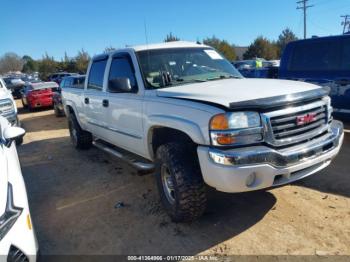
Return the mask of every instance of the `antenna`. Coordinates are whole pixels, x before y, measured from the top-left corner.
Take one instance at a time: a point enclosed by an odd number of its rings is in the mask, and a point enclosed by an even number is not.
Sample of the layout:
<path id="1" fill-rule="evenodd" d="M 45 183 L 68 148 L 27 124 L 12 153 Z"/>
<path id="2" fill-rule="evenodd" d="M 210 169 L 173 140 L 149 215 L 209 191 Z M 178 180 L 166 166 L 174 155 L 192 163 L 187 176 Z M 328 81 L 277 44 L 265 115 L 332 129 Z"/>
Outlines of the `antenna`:
<path id="1" fill-rule="evenodd" d="M 147 49 L 147 61 L 148 71 L 150 67 L 150 51 L 148 45 L 149 45 L 148 40 L 148 36 L 147 27 L 146 20 L 144 17 L 144 27 L 145 37 Z"/>

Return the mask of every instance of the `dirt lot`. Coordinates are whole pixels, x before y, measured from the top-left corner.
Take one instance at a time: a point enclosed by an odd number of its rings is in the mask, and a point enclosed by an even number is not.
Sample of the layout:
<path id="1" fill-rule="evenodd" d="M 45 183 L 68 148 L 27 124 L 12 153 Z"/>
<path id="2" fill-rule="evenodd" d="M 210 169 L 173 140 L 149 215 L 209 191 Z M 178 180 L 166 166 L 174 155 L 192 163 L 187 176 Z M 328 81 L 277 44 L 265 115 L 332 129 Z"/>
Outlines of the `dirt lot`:
<path id="1" fill-rule="evenodd" d="M 51 110 L 45 110 L 32 113 L 22 110 L 19 115 L 23 125 L 27 132 L 23 145 L 18 150 L 29 197 L 31 211 L 40 247 L 42 254 L 182 254 L 190 255 L 201 254 L 271 254 L 278 255 L 287 254 L 320 255 L 335 254 L 350 255 L 350 175 L 349 171 L 350 137 L 348 132 L 341 153 L 330 167 L 316 175 L 291 185 L 267 191 L 239 194 L 223 194 L 210 189 L 208 210 L 201 220 L 191 224 L 176 224 L 171 222 L 161 208 L 153 175 L 138 176 L 135 171 L 126 164 L 94 148 L 88 151 L 78 152 L 71 147 L 65 118 L 56 118 Z M 116 203 L 123 201 L 126 207 L 115 208 Z"/>

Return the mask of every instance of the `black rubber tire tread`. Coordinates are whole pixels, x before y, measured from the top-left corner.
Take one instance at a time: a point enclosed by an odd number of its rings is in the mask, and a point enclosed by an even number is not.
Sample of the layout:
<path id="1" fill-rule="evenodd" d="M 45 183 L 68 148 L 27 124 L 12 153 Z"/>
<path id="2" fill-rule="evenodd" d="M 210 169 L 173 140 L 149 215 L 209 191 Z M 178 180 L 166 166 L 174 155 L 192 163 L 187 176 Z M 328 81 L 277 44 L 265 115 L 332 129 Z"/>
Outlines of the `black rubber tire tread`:
<path id="1" fill-rule="evenodd" d="M 54 113 L 56 117 L 60 117 L 64 116 L 63 112 L 57 107 L 55 103 L 53 104 L 54 112 Z"/>
<path id="2" fill-rule="evenodd" d="M 23 143 L 23 136 L 18 138 L 15 140 L 17 146 L 24 144 Z"/>
<path id="3" fill-rule="evenodd" d="M 70 113 L 68 119 L 68 124 L 70 132 L 72 143 L 76 149 L 85 150 L 91 148 L 92 144 L 92 139 L 93 141 L 92 135 L 91 133 L 82 129 L 79 124 L 74 114 Z M 71 128 L 74 128 L 76 131 L 77 136 L 77 140 L 75 144 L 73 141 L 72 135 L 71 131 Z"/>
<path id="4" fill-rule="evenodd" d="M 24 105 L 23 99 L 24 98 L 21 98 L 22 106 L 23 108 L 27 108 L 29 106 L 25 104 Z"/>
<path id="5" fill-rule="evenodd" d="M 175 143 L 168 143 L 159 147 L 157 151 L 156 168 L 157 183 L 162 203 L 173 222 L 190 222 L 199 218 L 204 212 L 206 208 L 206 188 L 201 174 L 195 147 L 191 145 Z M 171 204 L 168 200 L 163 190 L 162 180 L 160 172 L 162 163 L 166 163 L 173 179 L 175 194 L 175 203 Z"/>

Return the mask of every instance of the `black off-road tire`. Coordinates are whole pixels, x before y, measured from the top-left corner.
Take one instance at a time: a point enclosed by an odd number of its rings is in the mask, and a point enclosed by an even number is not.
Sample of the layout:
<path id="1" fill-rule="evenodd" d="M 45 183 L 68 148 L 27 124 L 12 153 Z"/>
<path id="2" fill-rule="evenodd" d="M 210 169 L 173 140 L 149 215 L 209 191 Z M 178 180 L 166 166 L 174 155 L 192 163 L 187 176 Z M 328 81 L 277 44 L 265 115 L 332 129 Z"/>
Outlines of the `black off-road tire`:
<path id="1" fill-rule="evenodd" d="M 56 117 L 60 117 L 64 116 L 64 114 L 57 106 L 55 102 L 53 105 L 54 113 Z"/>
<path id="2" fill-rule="evenodd" d="M 23 98 L 21 98 L 21 100 L 23 108 L 27 108 L 29 106 L 25 104 Z"/>
<path id="3" fill-rule="evenodd" d="M 23 143 L 23 136 L 18 138 L 15 140 L 17 146 L 24 144 Z"/>
<path id="4" fill-rule="evenodd" d="M 68 119 L 68 123 L 71 140 L 71 141 L 73 145 L 76 149 L 85 150 L 89 149 L 92 145 L 92 135 L 91 133 L 86 131 L 81 128 L 74 114 L 70 113 Z"/>
<path id="5" fill-rule="evenodd" d="M 195 148 L 192 146 L 184 145 L 176 143 L 168 143 L 159 147 L 156 153 L 156 179 L 161 201 L 172 221 L 177 222 L 190 222 L 199 218 L 204 212 L 206 208 L 206 194 L 205 185 L 201 173 Z M 167 190 L 164 185 L 161 172 L 162 172 L 162 168 L 168 168 L 168 172 L 172 180 L 174 200 L 171 202 L 167 196 Z"/>

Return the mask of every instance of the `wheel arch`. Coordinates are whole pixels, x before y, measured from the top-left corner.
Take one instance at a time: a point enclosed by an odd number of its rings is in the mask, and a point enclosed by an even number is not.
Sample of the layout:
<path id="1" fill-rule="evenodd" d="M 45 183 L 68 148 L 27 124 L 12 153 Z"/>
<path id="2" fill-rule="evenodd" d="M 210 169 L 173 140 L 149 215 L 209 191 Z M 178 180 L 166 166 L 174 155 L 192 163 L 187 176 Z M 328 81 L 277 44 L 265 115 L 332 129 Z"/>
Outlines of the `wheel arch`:
<path id="1" fill-rule="evenodd" d="M 149 126 L 147 133 L 147 144 L 148 152 L 152 160 L 154 159 L 157 148 L 161 145 L 165 143 L 172 142 L 191 143 L 194 145 L 205 144 L 205 140 L 201 130 L 199 126 L 193 122 L 183 119 L 179 119 L 174 117 L 162 116 L 159 116 L 152 118 L 152 125 Z"/>

